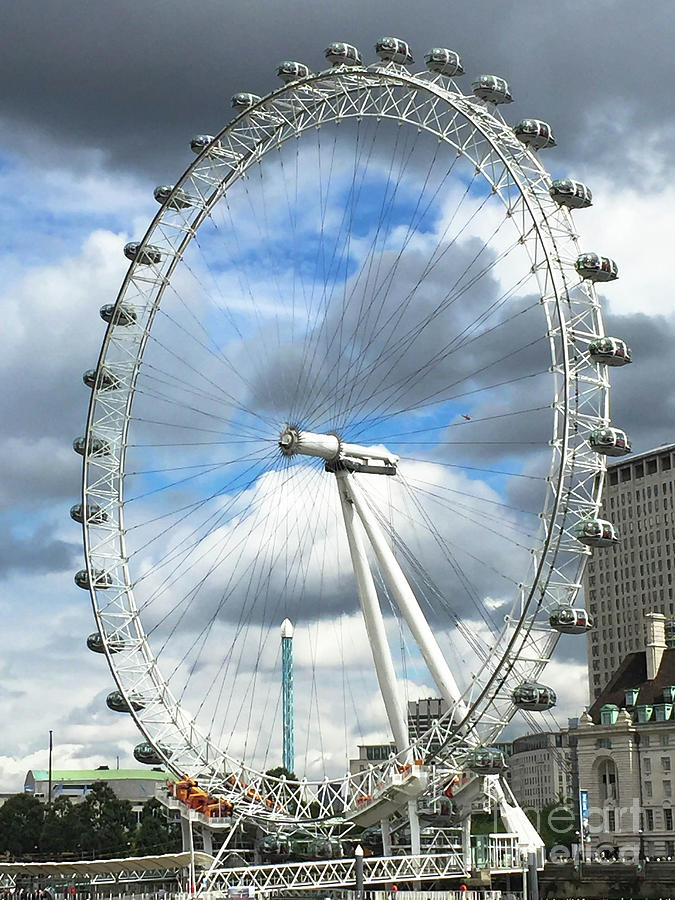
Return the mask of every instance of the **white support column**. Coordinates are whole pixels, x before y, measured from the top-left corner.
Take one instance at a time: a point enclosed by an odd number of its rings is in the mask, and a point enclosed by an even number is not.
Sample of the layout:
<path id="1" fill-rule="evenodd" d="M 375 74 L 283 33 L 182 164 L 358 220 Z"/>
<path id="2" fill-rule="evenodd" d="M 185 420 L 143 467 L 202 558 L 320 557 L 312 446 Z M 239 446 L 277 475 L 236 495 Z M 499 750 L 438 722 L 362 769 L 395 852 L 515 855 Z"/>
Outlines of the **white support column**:
<path id="1" fill-rule="evenodd" d="M 392 850 L 390 826 L 390 822 L 389 818 L 383 818 L 380 823 L 383 847 L 383 857 L 390 857 L 392 854 Z"/>
<path id="2" fill-rule="evenodd" d="M 451 708 L 454 708 L 458 717 L 463 718 L 467 711 L 458 686 L 429 625 L 368 503 L 354 477 L 348 474 L 343 474 L 342 478 L 377 557 L 383 575 L 386 579 L 401 611 L 420 650 L 431 675 L 441 694 Z"/>
<path id="3" fill-rule="evenodd" d="M 213 854 L 213 837 L 212 833 L 210 829 L 202 825 L 201 831 L 203 844 L 203 848 L 204 852 L 212 856 Z"/>
<path id="4" fill-rule="evenodd" d="M 463 865 L 468 873 L 473 867 L 471 847 L 471 813 L 462 820 L 462 855 Z"/>
<path id="5" fill-rule="evenodd" d="M 411 845 L 411 851 L 412 855 L 417 856 L 421 855 L 421 841 L 419 821 L 416 798 L 408 801 L 408 817 L 410 825 Z"/>
<path id="6" fill-rule="evenodd" d="M 377 678 L 397 750 L 402 753 L 409 745 L 407 722 L 403 714 L 398 697 L 396 675 L 375 585 L 367 559 L 361 527 L 354 512 L 354 507 L 348 491 L 346 480 L 348 476 L 346 472 L 337 472 L 336 476 L 354 572 L 356 577 L 363 618 L 373 655 Z"/>

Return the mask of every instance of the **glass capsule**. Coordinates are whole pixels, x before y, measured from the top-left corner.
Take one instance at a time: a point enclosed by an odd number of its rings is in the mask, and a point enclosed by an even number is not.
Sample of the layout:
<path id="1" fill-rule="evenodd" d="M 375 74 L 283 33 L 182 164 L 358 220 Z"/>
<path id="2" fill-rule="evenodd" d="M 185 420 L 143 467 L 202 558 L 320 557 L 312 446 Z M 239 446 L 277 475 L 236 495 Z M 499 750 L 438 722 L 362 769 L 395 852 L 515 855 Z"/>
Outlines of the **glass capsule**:
<path id="1" fill-rule="evenodd" d="M 409 65 L 415 62 L 407 42 L 394 37 L 382 37 L 375 43 L 375 50 L 377 54 L 383 61 L 392 62 L 403 65 Z"/>
<path id="2" fill-rule="evenodd" d="M 472 87 L 473 93 L 481 99 L 494 104 L 503 104 L 512 102 L 512 96 L 508 84 L 505 79 L 494 75 L 480 75 L 477 80 L 473 82 Z"/>
<path id="3" fill-rule="evenodd" d="M 334 66 L 341 65 L 346 65 L 357 66 L 362 65 L 362 60 L 360 52 L 355 46 L 342 42 L 333 42 L 324 50 L 326 59 Z"/>
<path id="4" fill-rule="evenodd" d="M 580 182 L 568 178 L 566 179 L 557 179 L 553 181 L 549 189 L 549 193 L 553 200 L 559 204 L 572 209 L 583 208 L 589 208 L 592 204 L 592 195 L 591 191 L 587 186 Z"/>
<path id="5" fill-rule="evenodd" d="M 458 53 L 452 50 L 445 48 L 432 48 L 425 56 L 425 60 L 427 67 L 430 71 L 450 77 L 462 75 L 464 71 L 461 59 Z"/>
<path id="6" fill-rule="evenodd" d="M 140 242 L 129 242 L 124 247 L 123 251 L 126 258 L 133 262 L 144 265 L 159 264 L 161 260 L 161 249 L 151 245 L 142 246 Z"/>
<path id="7" fill-rule="evenodd" d="M 103 321 L 118 326 L 127 327 L 133 325 L 137 320 L 137 314 L 135 308 L 129 304 L 123 303 L 119 305 L 113 304 L 106 304 L 101 307 L 99 313 Z"/>
<path id="8" fill-rule="evenodd" d="M 623 340 L 609 336 L 603 336 L 590 342 L 588 349 L 591 360 L 596 363 L 601 363 L 613 367 L 619 367 L 632 363 L 632 355 L 631 351 Z"/>

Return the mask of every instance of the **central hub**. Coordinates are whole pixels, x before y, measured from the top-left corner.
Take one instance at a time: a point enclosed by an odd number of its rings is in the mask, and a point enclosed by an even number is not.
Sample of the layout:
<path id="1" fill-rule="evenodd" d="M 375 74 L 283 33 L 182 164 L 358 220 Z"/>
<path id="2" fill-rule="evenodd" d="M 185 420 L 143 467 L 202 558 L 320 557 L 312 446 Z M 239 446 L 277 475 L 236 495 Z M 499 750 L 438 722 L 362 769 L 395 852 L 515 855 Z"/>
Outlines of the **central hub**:
<path id="1" fill-rule="evenodd" d="M 286 425 L 282 431 L 278 443 L 283 454 L 287 456 L 298 454 L 320 458 L 330 462 L 336 460 L 340 457 L 341 444 L 340 440 L 335 434 L 319 434 L 311 432 L 301 431 L 294 426 Z"/>
<path id="2" fill-rule="evenodd" d="M 336 434 L 322 434 L 300 430 L 297 426 L 286 424 L 282 429 L 278 442 L 281 452 L 286 456 L 303 455 L 323 459 L 327 464 L 326 468 L 333 472 L 336 466 L 328 464 L 339 464 L 339 468 L 354 471 L 391 475 L 395 474 L 399 457 L 383 447 L 370 447 L 343 442 Z"/>

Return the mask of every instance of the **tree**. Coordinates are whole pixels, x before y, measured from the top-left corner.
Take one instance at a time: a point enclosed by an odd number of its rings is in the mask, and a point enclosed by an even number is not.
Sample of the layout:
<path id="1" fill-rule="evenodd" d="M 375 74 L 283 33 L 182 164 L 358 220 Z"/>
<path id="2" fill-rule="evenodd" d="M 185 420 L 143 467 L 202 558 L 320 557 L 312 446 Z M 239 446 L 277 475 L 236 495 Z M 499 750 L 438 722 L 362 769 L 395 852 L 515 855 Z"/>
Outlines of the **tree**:
<path id="1" fill-rule="evenodd" d="M 80 846 L 81 836 L 81 819 L 76 808 L 68 797 L 60 796 L 46 808 L 39 843 L 41 854 L 58 855 L 64 853 L 76 853 Z"/>
<path id="2" fill-rule="evenodd" d="M 291 772 L 283 766 L 279 766 L 267 770 L 265 774 L 276 778 L 280 778 L 284 775 L 288 781 L 298 782 L 298 779 L 295 773 Z"/>
<path id="3" fill-rule="evenodd" d="M 76 806 L 79 832 L 79 843 L 82 850 L 98 856 L 127 856 L 135 827 L 134 815 L 129 801 L 119 799 L 105 781 L 94 783 L 88 791 L 84 802 Z"/>
<path id="4" fill-rule="evenodd" d="M 35 853 L 38 849 L 43 824 L 44 808 L 39 799 L 28 793 L 20 793 L 9 798 L 0 809 L 0 852 L 7 852 L 11 855 L 17 857 Z"/>
<path id="5" fill-rule="evenodd" d="M 140 823 L 134 838 L 134 850 L 137 855 L 153 855 L 181 851 L 182 845 L 180 830 L 177 825 L 168 821 L 162 804 L 157 800 L 153 798 L 145 802 L 141 815 Z"/>
<path id="6" fill-rule="evenodd" d="M 556 845 L 563 845 L 568 847 L 576 841 L 575 830 L 578 826 L 577 818 L 569 800 L 561 797 L 556 801 L 548 804 L 540 810 L 527 810 L 526 813 L 537 830 L 548 849 Z"/>

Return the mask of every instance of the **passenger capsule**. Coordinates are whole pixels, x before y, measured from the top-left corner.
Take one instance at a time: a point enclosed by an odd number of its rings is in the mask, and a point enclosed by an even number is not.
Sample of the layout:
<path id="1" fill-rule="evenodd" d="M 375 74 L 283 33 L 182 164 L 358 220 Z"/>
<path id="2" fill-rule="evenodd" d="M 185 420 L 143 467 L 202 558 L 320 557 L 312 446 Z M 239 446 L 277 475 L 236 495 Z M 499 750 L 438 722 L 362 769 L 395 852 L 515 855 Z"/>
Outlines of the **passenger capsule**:
<path id="1" fill-rule="evenodd" d="M 602 257 L 595 253 L 584 253 L 579 256 L 575 263 L 575 268 L 581 277 L 596 282 L 606 282 L 618 279 L 618 267 L 615 261 L 606 257 Z"/>
<path id="2" fill-rule="evenodd" d="M 159 746 L 157 750 L 148 742 L 144 742 L 135 746 L 133 753 L 135 759 L 140 763 L 148 765 L 162 765 L 164 762 L 164 757 L 170 758 L 172 752 L 167 748 Z M 159 749 L 163 755 L 160 756 Z"/>
<path id="3" fill-rule="evenodd" d="M 479 775 L 488 775 L 499 774 L 507 768 L 504 754 L 496 748 L 488 747 L 481 747 L 472 750 L 467 754 L 466 767 L 470 770 Z"/>
<path id="4" fill-rule="evenodd" d="M 309 77 L 311 72 L 308 66 L 302 63 L 294 61 L 282 61 L 277 68 L 277 76 L 283 80 L 285 84 L 301 79 Z"/>
<path id="5" fill-rule="evenodd" d="M 119 379 L 105 367 L 101 367 L 98 369 L 92 369 L 86 370 L 83 374 L 82 379 L 85 385 L 91 389 L 98 388 L 98 390 L 113 390 L 119 386 Z"/>
<path id="6" fill-rule="evenodd" d="M 99 632 L 93 632 L 87 638 L 86 643 L 89 650 L 96 653 L 101 654 L 105 654 L 105 649 L 103 640 Z M 118 638 L 108 637 L 106 641 L 109 653 L 114 654 L 120 652 L 124 649 L 124 642 Z"/>
<path id="7" fill-rule="evenodd" d="M 126 258 L 133 262 L 144 265 L 159 264 L 161 260 L 161 250 L 152 245 L 141 246 L 141 242 L 129 242 L 124 247 L 124 254 Z"/>
<path id="8" fill-rule="evenodd" d="M 573 635 L 581 634 L 585 634 L 593 628 L 593 618 L 583 609 L 566 606 L 561 606 L 551 612 L 549 619 L 549 623 L 553 629 L 561 633 Z"/>
<path id="9" fill-rule="evenodd" d="M 129 713 L 131 708 L 135 711 L 140 711 L 145 707 L 145 703 L 139 698 L 131 694 L 128 702 L 120 691 L 116 690 L 107 695 L 106 700 L 106 704 L 112 711 L 125 713 Z"/>
<path id="10" fill-rule="evenodd" d="M 197 156 L 210 145 L 214 140 L 214 136 L 210 135 L 200 134 L 192 138 L 190 142 L 191 149 Z"/>
<path id="11" fill-rule="evenodd" d="M 631 452 L 631 444 L 625 432 L 619 429 L 609 427 L 595 428 L 590 432 L 589 439 L 589 444 L 592 450 L 600 454 L 611 457 L 618 457 L 623 456 Z"/>
<path id="12" fill-rule="evenodd" d="M 424 57 L 428 69 L 433 72 L 451 77 L 462 75 L 464 71 L 461 59 L 458 53 L 452 50 L 445 48 L 432 48 Z"/>
<path id="13" fill-rule="evenodd" d="M 124 303 L 120 304 L 106 304 L 101 307 L 99 313 L 103 321 L 118 326 L 127 327 L 133 325 L 137 319 L 137 314 L 135 308 L 129 304 Z"/>
<path id="14" fill-rule="evenodd" d="M 515 688 L 512 694 L 512 698 L 514 705 L 521 709 L 529 711 L 542 711 L 550 709 L 556 705 L 557 699 L 555 692 L 551 688 L 544 685 L 533 682 L 525 682 Z"/>
<path id="15" fill-rule="evenodd" d="M 578 522 L 572 529 L 572 533 L 575 538 L 587 546 L 594 547 L 604 547 L 611 546 L 619 542 L 619 538 L 617 530 L 613 524 L 605 520 L 594 518 Z"/>
<path id="16" fill-rule="evenodd" d="M 559 204 L 572 209 L 581 208 L 589 208 L 592 204 L 592 194 L 590 189 L 583 183 L 569 179 L 557 179 L 552 182 L 549 193 L 553 200 Z"/>
<path id="17" fill-rule="evenodd" d="M 508 84 L 505 79 L 494 75 L 480 75 L 478 79 L 472 83 L 473 93 L 481 99 L 494 104 L 503 104 L 512 102 L 513 98 L 510 92 Z"/>
<path id="18" fill-rule="evenodd" d="M 86 504 L 86 521 L 91 524 L 100 524 L 108 520 L 108 516 L 101 506 L 94 504 Z M 81 524 L 85 521 L 82 503 L 76 503 L 70 509 L 70 515 L 73 520 Z"/>
<path id="19" fill-rule="evenodd" d="M 392 62 L 403 65 L 409 65 L 415 62 L 410 49 L 408 43 L 397 38 L 387 37 L 382 37 L 376 43 L 374 48 L 377 54 L 383 61 Z"/>
<path id="20" fill-rule="evenodd" d="M 518 140 L 530 148 L 537 150 L 556 146 L 556 142 L 550 125 L 544 121 L 533 119 L 523 119 L 514 126 L 513 131 Z"/>
<path id="21" fill-rule="evenodd" d="M 632 363 L 632 355 L 631 351 L 623 340 L 609 336 L 604 336 L 594 340 L 589 343 L 589 354 L 592 361 L 596 363 L 601 363 L 613 367 L 619 367 Z"/>
<path id="22" fill-rule="evenodd" d="M 93 587 L 96 589 L 107 589 L 112 586 L 112 577 L 110 573 L 102 570 L 93 569 Z M 87 570 L 83 569 L 78 571 L 74 577 L 75 584 L 82 589 L 89 590 L 90 586 L 89 576 Z"/>
<path id="23" fill-rule="evenodd" d="M 89 435 L 89 441 L 83 436 L 77 437 L 73 442 L 72 446 L 76 453 L 83 456 L 87 453 L 91 456 L 104 456 L 110 454 L 110 447 L 108 443 L 94 435 Z"/>
<path id="24" fill-rule="evenodd" d="M 181 189 L 176 189 L 174 185 L 160 185 L 154 189 L 153 195 L 156 201 L 161 204 L 167 204 L 168 207 L 174 209 L 183 209 L 191 207 L 194 202 L 193 198 L 185 191 Z"/>
<path id="25" fill-rule="evenodd" d="M 349 44 L 342 42 L 333 42 L 324 51 L 326 59 L 334 66 L 343 65 L 354 66 L 358 66 L 362 65 L 362 59 L 359 50 L 355 47 Z"/>
<path id="26" fill-rule="evenodd" d="M 239 110 L 247 109 L 251 107 L 261 100 L 261 96 L 251 93 L 241 92 L 232 96 L 231 101 L 232 107 Z"/>

